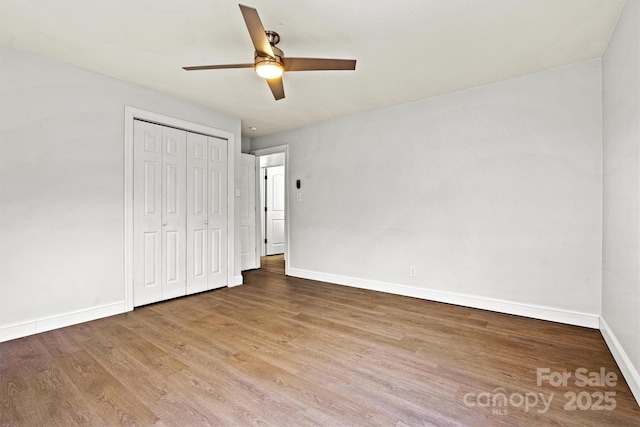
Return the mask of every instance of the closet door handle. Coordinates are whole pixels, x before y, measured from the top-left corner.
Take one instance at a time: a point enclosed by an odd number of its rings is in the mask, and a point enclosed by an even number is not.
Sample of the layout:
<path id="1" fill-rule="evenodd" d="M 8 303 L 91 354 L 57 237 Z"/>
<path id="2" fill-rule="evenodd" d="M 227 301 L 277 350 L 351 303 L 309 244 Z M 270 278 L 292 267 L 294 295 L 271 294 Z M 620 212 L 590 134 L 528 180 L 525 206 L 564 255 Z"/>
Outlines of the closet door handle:
<path id="1" fill-rule="evenodd" d="M 207 220 L 205 220 L 204 224 L 205 222 L 205 225 L 208 225 L 209 221 Z"/>
<path id="2" fill-rule="evenodd" d="M 165 221 L 163 221 L 162 224 L 163 226 L 167 226 L 167 222 Z"/>

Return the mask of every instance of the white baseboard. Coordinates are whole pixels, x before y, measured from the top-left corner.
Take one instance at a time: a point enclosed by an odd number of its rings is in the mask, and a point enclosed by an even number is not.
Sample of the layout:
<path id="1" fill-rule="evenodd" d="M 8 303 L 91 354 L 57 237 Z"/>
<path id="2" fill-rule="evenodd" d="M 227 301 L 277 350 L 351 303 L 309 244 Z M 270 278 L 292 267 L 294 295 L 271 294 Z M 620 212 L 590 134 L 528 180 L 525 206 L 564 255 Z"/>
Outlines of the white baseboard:
<path id="1" fill-rule="evenodd" d="M 603 337 L 622 373 L 634 396 L 640 406 L 640 374 L 631 361 L 613 332 L 603 317 L 600 318 L 600 330 Z"/>
<path id="2" fill-rule="evenodd" d="M 39 333 L 101 318 L 126 312 L 123 300 L 115 303 L 107 304 L 55 315 L 18 323 L 8 325 L 0 326 L 0 342 L 7 341 Z"/>
<path id="3" fill-rule="evenodd" d="M 411 297 L 492 311 L 579 326 L 598 329 L 600 320 L 599 314 L 584 313 L 552 307 L 529 304 L 480 296 L 413 287 L 412 286 L 396 284 L 312 271 L 289 267 L 288 275 L 296 277 L 326 282 Z"/>

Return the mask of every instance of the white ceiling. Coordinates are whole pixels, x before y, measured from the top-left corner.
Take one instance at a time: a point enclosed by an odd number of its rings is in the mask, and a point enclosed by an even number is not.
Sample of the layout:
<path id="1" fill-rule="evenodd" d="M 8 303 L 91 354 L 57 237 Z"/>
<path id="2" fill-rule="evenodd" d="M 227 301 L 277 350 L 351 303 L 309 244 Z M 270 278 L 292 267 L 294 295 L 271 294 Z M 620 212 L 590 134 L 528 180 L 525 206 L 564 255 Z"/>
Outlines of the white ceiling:
<path id="1" fill-rule="evenodd" d="M 33 52 L 100 73 L 183 98 L 242 119 L 243 136 L 257 136 L 304 126 L 333 118 L 438 95 L 556 67 L 601 57 L 625 0 L 330 0 L 314 1 L 286 0 L 242 0 L 244 4 L 257 8 L 265 29 L 277 31 L 282 38 L 278 46 L 288 56 L 358 59 L 356 71 L 292 72 L 284 75 L 286 98 L 276 102 L 264 81 L 250 69 L 198 71 L 185 72 L 181 66 L 206 64 L 249 63 L 253 61 L 253 48 L 236 0 L 0 0 L 0 44 Z"/>

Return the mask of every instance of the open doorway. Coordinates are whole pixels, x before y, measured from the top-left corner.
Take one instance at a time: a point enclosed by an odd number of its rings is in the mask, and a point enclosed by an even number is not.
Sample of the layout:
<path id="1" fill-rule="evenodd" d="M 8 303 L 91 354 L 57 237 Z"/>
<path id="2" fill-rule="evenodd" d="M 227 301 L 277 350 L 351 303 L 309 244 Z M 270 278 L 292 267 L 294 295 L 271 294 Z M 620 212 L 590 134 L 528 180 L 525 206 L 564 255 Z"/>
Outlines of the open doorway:
<path id="1" fill-rule="evenodd" d="M 277 255 L 265 256 L 261 258 L 261 269 L 269 272 L 278 274 L 283 275 L 285 274 L 285 264 L 284 255 Z"/>
<path id="2" fill-rule="evenodd" d="M 289 230 L 287 218 L 289 186 L 287 176 L 287 154 L 288 146 L 279 146 L 266 149 L 256 150 L 252 152 L 257 158 L 256 164 L 258 169 L 256 188 L 260 190 L 256 192 L 256 204 L 260 213 L 256 230 L 256 240 L 260 248 L 258 252 L 261 258 L 260 263 L 261 268 L 287 273 L 287 266 L 289 259 L 288 249 L 289 235 Z"/>

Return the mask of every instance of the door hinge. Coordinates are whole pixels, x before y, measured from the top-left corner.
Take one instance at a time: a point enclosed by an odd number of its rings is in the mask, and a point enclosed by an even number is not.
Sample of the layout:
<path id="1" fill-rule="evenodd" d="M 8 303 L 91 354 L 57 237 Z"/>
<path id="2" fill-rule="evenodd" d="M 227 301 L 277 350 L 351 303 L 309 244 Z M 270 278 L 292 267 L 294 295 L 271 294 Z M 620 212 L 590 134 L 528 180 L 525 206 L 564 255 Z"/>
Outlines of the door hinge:
<path id="1" fill-rule="evenodd" d="M 265 205 L 264 211 L 267 212 L 267 208 Z"/>
<path id="2" fill-rule="evenodd" d="M 264 239 L 264 243 L 267 244 L 267 239 Z"/>

